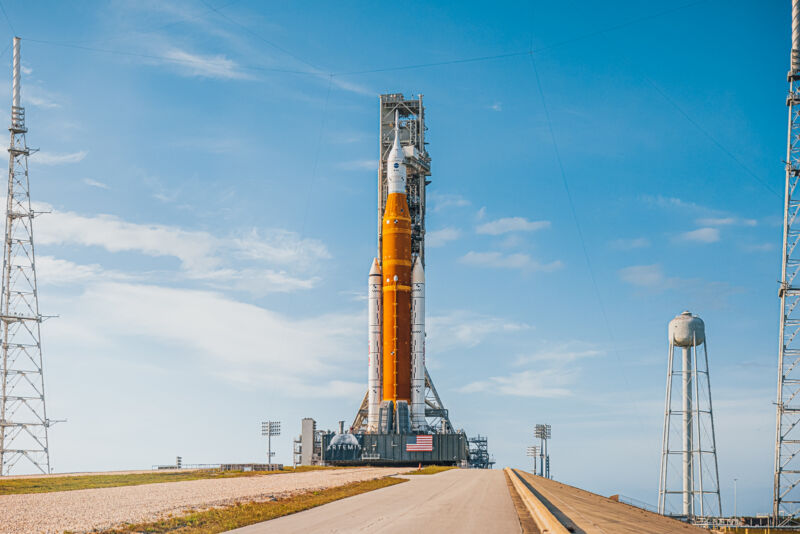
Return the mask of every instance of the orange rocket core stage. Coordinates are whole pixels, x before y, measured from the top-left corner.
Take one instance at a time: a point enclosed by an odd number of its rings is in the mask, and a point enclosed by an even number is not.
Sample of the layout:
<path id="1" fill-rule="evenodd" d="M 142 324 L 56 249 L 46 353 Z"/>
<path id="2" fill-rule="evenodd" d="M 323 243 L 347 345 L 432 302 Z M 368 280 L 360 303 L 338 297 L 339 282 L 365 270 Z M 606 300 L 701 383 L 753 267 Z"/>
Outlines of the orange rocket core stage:
<path id="1" fill-rule="evenodd" d="M 383 400 L 399 401 L 397 400 L 411 401 L 411 357 L 410 348 L 411 326 L 411 273 L 412 269 L 411 240 L 411 222 L 406 194 L 401 193 L 390 193 L 387 198 L 382 224 L 383 319 L 382 324 L 383 346 Z"/>

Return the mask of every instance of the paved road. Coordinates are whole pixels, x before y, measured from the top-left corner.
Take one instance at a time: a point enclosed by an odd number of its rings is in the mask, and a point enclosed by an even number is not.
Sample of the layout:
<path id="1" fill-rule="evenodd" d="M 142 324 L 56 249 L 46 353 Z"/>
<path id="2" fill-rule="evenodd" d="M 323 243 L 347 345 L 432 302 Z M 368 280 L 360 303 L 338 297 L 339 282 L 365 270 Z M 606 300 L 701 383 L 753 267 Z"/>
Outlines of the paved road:
<path id="1" fill-rule="evenodd" d="M 526 482 L 538 493 L 538 497 L 565 526 L 573 528 L 572 533 L 581 534 L 708 534 L 707 530 L 696 527 L 625 504 L 613 501 L 605 497 L 551 480 L 518 471 Z"/>
<path id="2" fill-rule="evenodd" d="M 409 482 L 344 499 L 302 512 L 232 531 L 237 534 L 313 533 L 390 533 L 406 534 L 420 532 L 497 533 L 520 533 L 519 520 L 511 499 L 504 474 L 501 470 L 476 470 L 456 469 L 433 475 L 408 476 Z"/>

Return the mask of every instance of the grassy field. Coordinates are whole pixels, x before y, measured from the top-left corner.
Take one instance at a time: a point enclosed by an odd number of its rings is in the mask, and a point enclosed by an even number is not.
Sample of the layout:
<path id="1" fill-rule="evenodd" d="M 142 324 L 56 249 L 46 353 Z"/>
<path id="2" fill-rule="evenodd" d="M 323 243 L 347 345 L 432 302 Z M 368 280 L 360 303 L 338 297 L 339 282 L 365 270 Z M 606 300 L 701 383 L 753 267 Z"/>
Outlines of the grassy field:
<path id="1" fill-rule="evenodd" d="M 412 471 L 404 474 L 413 475 L 430 475 L 435 474 L 452 469 L 457 469 L 457 466 L 445 466 L 431 465 L 425 467 L 420 470 Z"/>
<path id="2" fill-rule="evenodd" d="M 266 502 L 253 502 L 191 513 L 184 516 L 170 518 L 157 522 L 128 525 L 122 528 L 104 531 L 104 534 L 132 534 L 137 533 L 160 534 L 215 534 L 298 512 L 344 498 L 405 482 L 405 479 L 387 477 L 380 479 L 353 483 L 320 491 L 303 493 L 289 498 Z"/>
<path id="3" fill-rule="evenodd" d="M 281 471 L 251 471 L 245 472 L 237 471 L 204 470 L 175 472 L 165 471 L 154 471 L 150 473 L 122 474 L 80 475 L 74 476 L 40 477 L 5 480 L 0 480 L 0 495 L 52 492 L 137 485 L 207 479 L 230 478 L 246 476 L 266 475 L 299 472 L 322 469 L 337 469 L 334 467 L 300 466 L 296 468 L 285 468 Z"/>

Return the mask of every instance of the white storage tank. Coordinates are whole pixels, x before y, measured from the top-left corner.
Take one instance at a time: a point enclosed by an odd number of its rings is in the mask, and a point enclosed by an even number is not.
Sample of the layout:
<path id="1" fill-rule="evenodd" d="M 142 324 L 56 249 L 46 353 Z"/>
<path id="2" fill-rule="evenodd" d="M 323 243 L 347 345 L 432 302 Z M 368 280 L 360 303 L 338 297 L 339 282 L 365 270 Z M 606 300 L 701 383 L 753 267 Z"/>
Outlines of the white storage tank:
<path id="1" fill-rule="evenodd" d="M 699 317 L 692 315 L 689 311 L 685 311 L 670 321 L 668 329 L 670 342 L 676 346 L 687 347 L 694 345 L 699 346 L 704 342 L 705 336 L 704 322 Z"/>

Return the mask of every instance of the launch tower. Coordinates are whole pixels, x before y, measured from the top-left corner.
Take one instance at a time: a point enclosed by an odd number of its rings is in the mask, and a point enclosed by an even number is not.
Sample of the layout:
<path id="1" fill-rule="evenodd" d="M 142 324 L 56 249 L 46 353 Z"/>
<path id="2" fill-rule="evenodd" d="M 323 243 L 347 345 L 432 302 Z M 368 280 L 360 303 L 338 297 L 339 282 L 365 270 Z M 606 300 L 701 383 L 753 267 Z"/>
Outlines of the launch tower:
<path id="1" fill-rule="evenodd" d="M 425 222 L 426 188 L 431 171 L 425 140 L 425 112 L 421 96 L 408 100 L 401 94 L 387 94 L 380 97 L 379 125 L 378 216 L 378 249 L 368 276 L 368 389 L 349 431 L 324 434 L 322 442 L 322 461 L 336 465 L 398 465 L 443 464 L 490 468 L 493 462 L 489 459 L 485 438 L 468 439 L 463 430 L 455 431 L 425 366 Z"/>
<path id="2" fill-rule="evenodd" d="M 430 184 L 431 164 L 425 141 L 426 123 L 422 95 L 408 100 L 400 93 L 380 95 L 379 127 L 378 210 L 378 257 L 383 257 L 384 229 L 384 216 L 389 195 L 389 161 L 396 134 L 401 148 L 406 172 L 406 194 L 411 233 L 411 265 L 418 261 L 422 270 L 425 266 L 425 238 L 426 186 Z M 441 433 L 453 431 L 448 412 L 444 407 L 423 361 L 416 374 L 412 371 L 411 387 L 418 389 L 417 421 L 412 423 L 412 427 Z M 377 431 L 377 415 L 370 424 L 369 409 L 369 391 L 364 398 L 351 427 L 353 432 Z M 419 310 L 420 283 L 413 284 L 411 299 L 416 298 L 419 314 L 424 316 L 424 303 Z M 424 323 L 415 322 L 419 343 L 424 346 Z M 372 316 L 380 312 L 376 309 L 370 311 L 370 329 L 379 328 Z M 422 296 L 424 301 L 424 276 L 422 282 Z M 411 411 L 413 420 L 414 405 L 412 401 Z M 418 352 L 424 351 L 424 347 L 419 345 Z M 419 420 L 421 411 L 424 422 Z M 382 382 L 383 376 L 375 377 Z M 386 268 L 382 264 L 377 269 Z M 372 346 L 371 351 L 378 349 Z"/>

